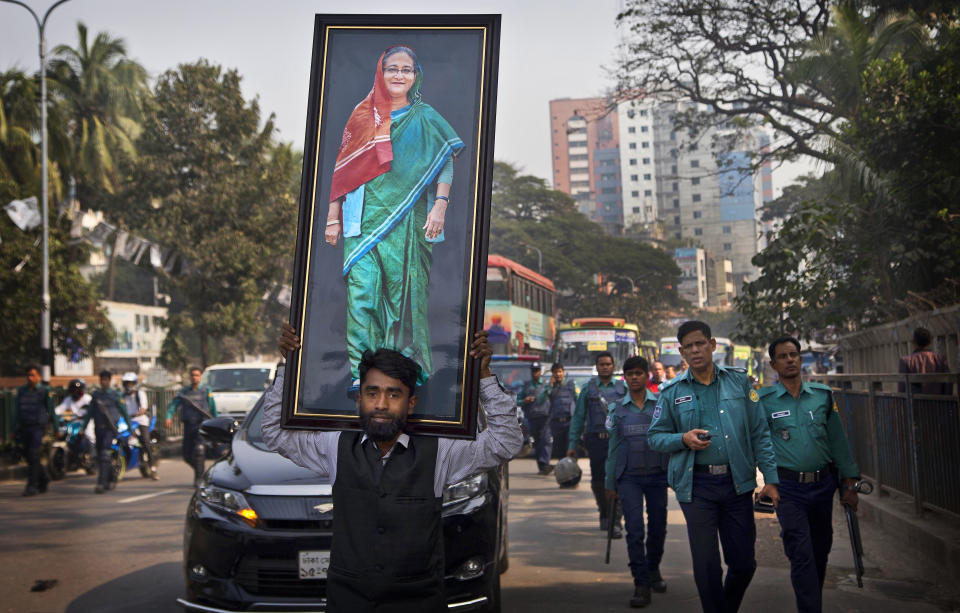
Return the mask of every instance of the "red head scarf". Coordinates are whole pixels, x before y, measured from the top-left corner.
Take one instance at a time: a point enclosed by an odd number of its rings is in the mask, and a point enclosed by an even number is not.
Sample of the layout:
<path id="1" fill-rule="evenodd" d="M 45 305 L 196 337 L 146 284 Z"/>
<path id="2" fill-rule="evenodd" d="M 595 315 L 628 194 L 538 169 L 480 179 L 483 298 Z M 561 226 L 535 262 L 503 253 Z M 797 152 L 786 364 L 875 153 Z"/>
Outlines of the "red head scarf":
<path id="1" fill-rule="evenodd" d="M 344 129 L 332 180 L 330 202 L 334 201 L 372 179 L 389 171 L 393 155 L 390 137 L 391 114 L 391 101 L 383 78 L 382 64 L 384 57 L 391 49 L 387 49 L 380 57 L 377 63 L 373 87 L 367 95 L 353 110 Z"/>

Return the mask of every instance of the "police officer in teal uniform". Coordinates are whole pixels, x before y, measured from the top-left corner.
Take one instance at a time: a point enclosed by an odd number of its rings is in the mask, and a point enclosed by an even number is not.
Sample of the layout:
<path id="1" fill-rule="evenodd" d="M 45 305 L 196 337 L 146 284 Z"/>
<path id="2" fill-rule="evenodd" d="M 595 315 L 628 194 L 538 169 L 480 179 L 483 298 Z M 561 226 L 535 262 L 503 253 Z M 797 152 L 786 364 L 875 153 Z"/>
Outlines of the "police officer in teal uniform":
<path id="1" fill-rule="evenodd" d="M 549 400 L 546 395 L 549 386 L 541 379 L 542 370 L 541 363 L 537 361 L 532 363 L 530 367 L 531 378 L 524 385 L 518 395 L 518 401 L 522 408 L 528 425 L 529 431 L 534 438 L 534 450 L 540 475 L 549 474 L 554 469 L 550 462 L 553 440 L 549 426 L 550 408 Z"/>
<path id="2" fill-rule="evenodd" d="M 567 456 L 575 458 L 578 444 L 582 435 L 589 456 L 591 475 L 591 487 L 600 512 L 600 529 L 607 530 L 609 526 L 605 490 L 605 465 L 607 457 L 609 437 L 606 427 L 606 421 L 609 408 L 624 398 L 628 390 L 622 380 L 614 380 L 615 363 L 612 355 L 608 352 L 599 352 L 595 359 L 597 374 L 584 386 L 579 395 L 570 425 Z M 616 539 L 621 537 L 619 518 L 615 513 L 613 519 L 614 523 L 613 535 Z"/>
<path id="3" fill-rule="evenodd" d="M 630 607 L 644 607 L 651 603 L 651 589 L 659 593 L 665 592 L 667 587 L 661 576 L 659 565 L 663 556 L 667 522 L 667 455 L 650 450 L 647 435 L 658 396 L 646 387 L 649 380 L 648 363 L 644 357 L 634 356 L 624 362 L 623 371 L 629 394 L 609 409 L 607 426 L 610 436 L 605 471 L 607 500 L 619 497 L 624 518 L 629 565 L 635 586 L 634 594 L 630 601 Z M 648 526 L 644 526 L 644 499 L 647 507 Z"/>
<path id="4" fill-rule="evenodd" d="M 565 371 L 562 363 L 556 362 L 551 366 L 551 380 L 546 390 L 546 394 L 550 404 L 550 428 L 553 439 L 553 447 L 555 454 L 561 457 L 565 454 L 568 446 L 569 425 L 576 405 L 577 397 L 577 391 L 574 382 L 565 378 Z"/>
<path id="5" fill-rule="evenodd" d="M 696 583 L 703 611 L 710 613 L 736 613 L 756 569 L 755 552 L 756 531 L 753 508 L 753 492 L 756 487 L 756 468 L 760 469 L 766 483 L 761 493 L 778 504 L 778 477 L 769 429 L 756 391 L 752 389 L 744 369 L 715 365 L 712 358 L 716 345 L 709 326 L 701 321 L 686 321 L 678 330 L 681 353 L 689 366 L 687 371 L 662 386 L 648 435 L 651 449 L 670 455 L 667 478 L 677 497 L 686 521 Z M 718 535 L 727 569 L 725 580 L 718 547 Z"/>
<path id="6" fill-rule="evenodd" d="M 207 386 L 201 384 L 202 370 L 194 365 L 189 371 L 191 384 L 183 387 L 167 408 L 165 425 L 169 429 L 172 423 L 172 419 L 178 408 L 181 409 L 180 417 L 183 425 L 182 456 L 185 462 L 194 467 L 194 477 L 195 485 L 199 487 L 204 468 L 205 452 L 199 432 L 201 423 L 206 419 L 217 416 L 217 410 L 212 393 Z"/>
<path id="7" fill-rule="evenodd" d="M 52 424 L 56 432 L 59 420 L 54 411 L 53 396 L 48 386 L 42 383 L 39 367 L 29 364 L 25 369 L 27 383 L 17 388 L 14 410 L 14 420 L 16 436 L 24 450 L 28 466 L 28 480 L 22 495 L 31 496 L 46 492 L 50 478 L 41 460 L 43 447 L 42 441 L 48 423 Z"/>
<path id="8" fill-rule="evenodd" d="M 100 388 L 93 392 L 92 399 L 83 423 L 84 431 L 90 420 L 94 421 L 95 445 L 98 462 L 98 477 L 94 492 L 100 494 L 116 487 L 117 476 L 113 471 L 112 454 L 112 446 L 118 432 L 118 425 L 121 418 L 132 429 L 132 423 L 120 393 L 111 387 L 112 373 L 108 370 L 104 370 L 99 373 Z"/>
<path id="9" fill-rule="evenodd" d="M 772 368 L 779 374 L 779 381 L 776 385 L 762 389 L 759 393 L 769 427 L 778 467 L 780 500 L 776 512 L 781 525 L 781 535 L 785 552 L 790 561 L 792 582 L 798 611 L 802 613 L 822 611 L 822 592 L 828 556 L 832 543 L 832 517 L 833 495 L 838 489 L 837 476 L 843 481 L 841 501 L 855 510 L 858 502 L 856 487 L 860 472 L 853 459 L 829 385 L 801 381 L 800 343 L 794 337 L 786 336 L 774 340 L 769 347 Z"/>

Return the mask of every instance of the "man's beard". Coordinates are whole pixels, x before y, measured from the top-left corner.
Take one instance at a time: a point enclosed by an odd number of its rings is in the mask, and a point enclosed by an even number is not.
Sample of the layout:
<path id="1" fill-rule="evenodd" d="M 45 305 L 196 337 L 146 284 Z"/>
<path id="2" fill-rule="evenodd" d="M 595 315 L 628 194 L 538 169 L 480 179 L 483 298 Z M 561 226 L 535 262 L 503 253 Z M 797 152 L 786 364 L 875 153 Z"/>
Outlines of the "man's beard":
<path id="1" fill-rule="evenodd" d="M 368 438 L 376 442 L 389 441 L 394 439 L 403 428 L 405 424 L 405 418 L 394 419 L 388 422 L 376 422 L 371 419 L 375 413 L 369 413 L 360 412 L 359 417 L 360 424 Z"/>

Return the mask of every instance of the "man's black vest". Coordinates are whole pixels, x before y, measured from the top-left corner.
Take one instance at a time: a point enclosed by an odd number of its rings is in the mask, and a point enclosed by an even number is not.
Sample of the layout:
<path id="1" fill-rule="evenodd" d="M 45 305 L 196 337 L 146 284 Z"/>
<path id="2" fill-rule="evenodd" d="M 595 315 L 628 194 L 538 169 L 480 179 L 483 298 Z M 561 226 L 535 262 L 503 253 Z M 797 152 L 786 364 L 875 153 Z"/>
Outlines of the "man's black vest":
<path id="1" fill-rule="evenodd" d="M 116 394 L 103 390 L 95 390 L 92 395 L 92 401 L 89 409 L 89 413 L 95 424 L 95 430 L 114 431 L 119 421 L 122 414 L 120 410 L 120 400 Z"/>
<path id="2" fill-rule="evenodd" d="M 48 391 L 44 386 L 39 385 L 32 389 L 25 385 L 18 388 L 17 395 L 17 399 L 19 411 L 19 425 L 23 428 L 29 428 L 45 426 L 50 418 L 46 403 Z"/>
<path id="3" fill-rule="evenodd" d="M 184 423 L 191 425 L 196 425 L 211 417 L 208 396 L 208 391 L 206 387 L 201 385 L 196 389 L 189 387 L 183 388 L 179 395 L 181 398 L 181 418 Z"/>
<path id="4" fill-rule="evenodd" d="M 342 432 L 339 439 L 336 478 L 333 488 L 334 517 L 330 567 L 327 582 L 328 612 L 437 612 L 446 611 L 444 592 L 444 548 L 441 517 L 442 500 L 434 495 L 434 478 L 438 445 L 438 438 L 411 436 L 409 449 L 396 444 L 386 464 L 379 467 L 379 451 L 367 449 L 373 441 L 361 445 L 362 432 Z"/>
<path id="5" fill-rule="evenodd" d="M 647 435 L 652 419 L 652 411 L 648 410 L 638 413 L 618 402 L 615 412 L 617 419 L 617 427 L 622 438 L 623 444 L 616 462 L 615 474 L 617 479 L 625 473 L 635 472 L 640 473 L 646 473 L 654 469 L 660 469 L 666 471 L 669 459 L 668 455 L 653 451 L 648 444 Z"/>
<path id="6" fill-rule="evenodd" d="M 608 406 L 620 400 L 626 395 L 627 389 L 622 380 L 616 380 L 613 386 L 608 386 L 601 390 L 597 383 L 597 379 L 592 377 L 587 386 L 586 411 L 586 424 L 585 433 L 606 433 L 606 420 L 608 413 Z"/>

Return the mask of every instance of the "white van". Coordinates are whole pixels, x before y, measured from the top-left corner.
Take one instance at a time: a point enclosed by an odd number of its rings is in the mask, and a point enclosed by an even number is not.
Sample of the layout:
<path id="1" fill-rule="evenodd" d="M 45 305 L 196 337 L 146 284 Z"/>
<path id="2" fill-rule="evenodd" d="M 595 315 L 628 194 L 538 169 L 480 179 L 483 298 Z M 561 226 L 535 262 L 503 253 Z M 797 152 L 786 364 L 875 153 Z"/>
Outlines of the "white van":
<path id="1" fill-rule="evenodd" d="M 228 415 L 242 420 L 267 388 L 273 383 L 277 364 L 273 362 L 248 362 L 246 363 L 227 363 L 208 366 L 202 374 L 201 383 L 210 389 L 219 415 Z"/>

